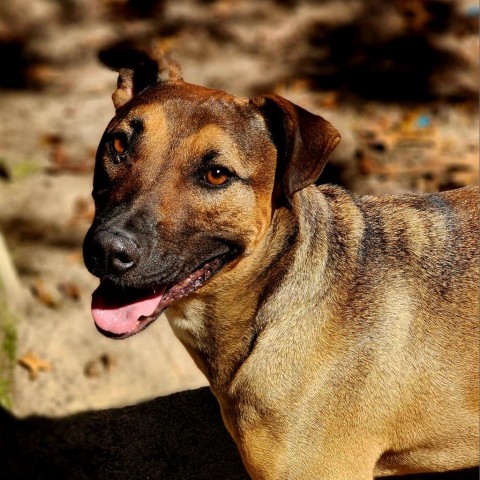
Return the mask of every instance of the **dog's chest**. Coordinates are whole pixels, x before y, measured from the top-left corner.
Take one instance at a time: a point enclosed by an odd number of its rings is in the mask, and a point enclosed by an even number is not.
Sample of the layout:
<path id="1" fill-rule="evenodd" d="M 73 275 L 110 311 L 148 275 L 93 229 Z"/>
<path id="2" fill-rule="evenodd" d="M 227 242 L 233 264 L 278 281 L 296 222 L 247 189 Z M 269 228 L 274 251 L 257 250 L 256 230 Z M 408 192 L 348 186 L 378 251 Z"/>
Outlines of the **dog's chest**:
<path id="1" fill-rule="evenodd" d="M 166 316 L 173 331 L 177 338 L 189 349 L 201 351 L 205 349 L 207 345 L 208 334 L 205 325 L 203 316 L 204 310 L 202 306 L 193 304 L 189 308 L 189 314 L 187 314 L 178 308 L 174 307 L 169 308 L 166 312 Z"/>

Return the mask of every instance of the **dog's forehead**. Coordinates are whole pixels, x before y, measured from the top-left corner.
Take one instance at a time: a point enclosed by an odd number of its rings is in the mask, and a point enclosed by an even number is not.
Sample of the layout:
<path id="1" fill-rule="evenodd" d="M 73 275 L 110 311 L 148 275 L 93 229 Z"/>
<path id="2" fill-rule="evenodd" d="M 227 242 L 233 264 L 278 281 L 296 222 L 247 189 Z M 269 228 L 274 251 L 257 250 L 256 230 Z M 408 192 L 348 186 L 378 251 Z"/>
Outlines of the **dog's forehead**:
<path id="1" fill-rule="evenodd" d="M 130 124 L 132 120 L 140 121 L 146 130 L 154 129 L 158 132 L 162 127 L 177 135 L 187 134 L 193 131 L 198 131 L 207 125 L 222 125 L 225 130 L 242 130 L 261 120 L 260 115 L 254 109 L 247 98 L 237 97 L 222 91 L 210 89 L 182 82 L 177 84 L 161 85 L 147 90 L 133 99 L 128 107 L 117 116 L 120 124 Z"/>
<path id="2" fill-rule="evenodd" d="M 149 88 L 135 97 L 120 110 L 107 129 L 111 132 L 121 130 L 132 132 L 136 129 L 140 131 L 141 141 L 150 152 L 155 151 L 160 156 L 182 148 L 185 155 L 199 155 L 209 150 L 225 152 L 242 151 L 244 157 L 254 149 L 261 150 L 267 140 L 265 121 L 256 107 L 247 98 L 234 96 L 228 93 L 182 82 L 178 82 Z"/>

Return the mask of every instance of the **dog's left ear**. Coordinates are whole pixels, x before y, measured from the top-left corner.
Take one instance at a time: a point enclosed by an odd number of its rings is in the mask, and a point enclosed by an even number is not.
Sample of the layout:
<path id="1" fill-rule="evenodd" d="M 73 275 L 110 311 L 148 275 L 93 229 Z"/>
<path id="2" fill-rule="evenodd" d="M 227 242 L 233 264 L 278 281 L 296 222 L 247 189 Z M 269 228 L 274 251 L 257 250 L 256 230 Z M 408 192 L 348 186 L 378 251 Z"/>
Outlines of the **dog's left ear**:
<path id="1" fill-rule="evenodd" d="M 309 185 L 313 184 L 319 177 L 331 153 L 340 141 L 340 134 L 330 123 L 321 117 L 313 114 L 304 109 L 277 95 L 265 95 L 251 100 L 259 109 L 266 122 L 277 150 L 277 180 L 282 182 L 283 190 L 287 205 L 291 205 L 293 194 Z"/>
<path id="2" fill-rule="evenodd" d="M 117 111 L 131 99 L 147 87 L 161 83 L 182 81 L 182 74 L 179 64 L 168 57 L 164 53 L 161 49 L 152 47 L 140 48 L 133 47 L 128 44 L 119 44 L 100 52 L 99 57 L 102 62 L 108 67 L 119 72 L 117 83 L 117 88 L 112 95 L 112 100 Z"/>

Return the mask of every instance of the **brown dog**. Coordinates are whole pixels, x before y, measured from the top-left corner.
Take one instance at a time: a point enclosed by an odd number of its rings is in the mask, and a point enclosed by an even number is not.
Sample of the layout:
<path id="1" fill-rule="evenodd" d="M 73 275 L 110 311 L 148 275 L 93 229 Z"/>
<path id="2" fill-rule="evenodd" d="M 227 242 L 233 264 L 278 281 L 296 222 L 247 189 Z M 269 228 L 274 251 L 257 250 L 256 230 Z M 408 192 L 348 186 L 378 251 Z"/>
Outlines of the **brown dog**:
<path id="1" fill-rule="evenodd" d="M 479 240 L 478 189 L 471 187 L 439 194 L 368 197 L 357 198 L 337 187 L 314 185 L 340 136 L 328 122 L 273 94 L 249 100 L 183 82 L 177 65 L 140 55 L 120 70 L 118 88 L 113 96 L 117 113 L 108 126 L 99 146 L 94 178 L 95 220 L 85 240 L 85 264 L 102 282 L 93 295 L 93 315 L 99 331 L 120 339 L 142 330 L 168 307 L 167 316 L 173 329 L 208 379 L 220 405 L 225 424 L 236 442 L 249 473 L 254 479 L 283 479 L 366 480 L 376 476 L 456 469 L 478 464 L 478 352 Z"/>

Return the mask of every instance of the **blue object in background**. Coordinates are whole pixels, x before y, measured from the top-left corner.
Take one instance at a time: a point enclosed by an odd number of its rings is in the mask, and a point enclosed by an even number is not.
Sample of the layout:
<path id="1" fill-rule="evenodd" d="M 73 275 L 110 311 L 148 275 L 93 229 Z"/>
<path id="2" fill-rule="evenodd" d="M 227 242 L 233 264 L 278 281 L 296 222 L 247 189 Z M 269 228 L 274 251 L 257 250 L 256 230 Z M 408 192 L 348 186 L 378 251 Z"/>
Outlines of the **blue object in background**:
<path id="1" fill-rule="evenodd" d="M 431 123 L 431 121 L 428 115 L 420 115 L 418 118 L 416 123 L 419 128 L 424 128 L 428 127 Z"/>
<path id="2" fill-rule="evenodd" d="M 480 7 L 476 5 L 470 5 L 466 10 L 466 12 L 467 16 L 472 17 L 480 17 Z"/>

